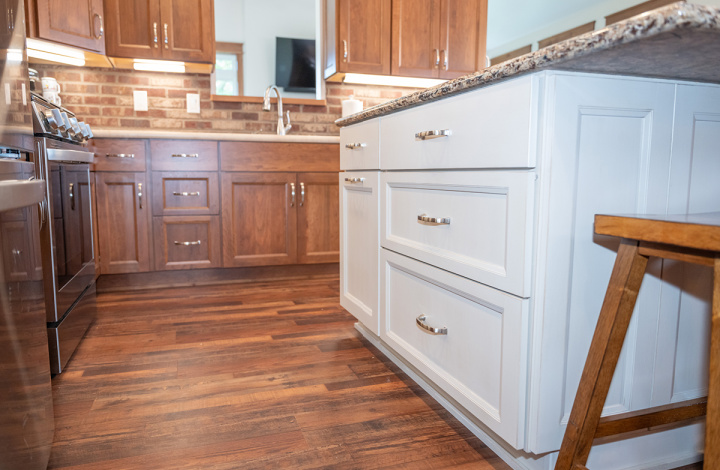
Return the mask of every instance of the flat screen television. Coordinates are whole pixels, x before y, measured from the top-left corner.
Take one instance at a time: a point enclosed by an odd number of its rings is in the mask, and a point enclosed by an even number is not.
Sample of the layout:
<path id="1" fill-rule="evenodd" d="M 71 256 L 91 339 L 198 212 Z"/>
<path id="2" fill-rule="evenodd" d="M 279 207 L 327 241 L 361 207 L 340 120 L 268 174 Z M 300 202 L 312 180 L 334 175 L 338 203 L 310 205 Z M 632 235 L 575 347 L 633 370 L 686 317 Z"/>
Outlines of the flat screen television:
<path id="1" fill-rule="evenodd" d="M 315 40 L 286 38 L 276 37 L 276 85 L 283 88 L 286 91 L 315 93 L 316 89 L 316 71 Z"/>

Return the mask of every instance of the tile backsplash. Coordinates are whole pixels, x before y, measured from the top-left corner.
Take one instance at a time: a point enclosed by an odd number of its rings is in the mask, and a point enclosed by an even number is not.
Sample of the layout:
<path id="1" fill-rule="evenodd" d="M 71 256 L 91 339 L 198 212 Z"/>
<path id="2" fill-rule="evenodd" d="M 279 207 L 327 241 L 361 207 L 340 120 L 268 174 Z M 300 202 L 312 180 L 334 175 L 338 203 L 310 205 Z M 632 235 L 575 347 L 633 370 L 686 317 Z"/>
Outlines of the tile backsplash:
<path id="1" fill-rule="evenodd" d="M 74 112 L 94 128 L 111 129 L 180 130 L 211 132 L 275 133 L 277 118 L 276 108 L 271 112 L 263 112 L 260 104 L 211 101 L 210 75 L 161 73 L 43 65 L 31 65 L 43 76 L 55 77 L 62 86 L 62 104 Z M 293 126 L 291 133 L 306 135 L 338 135 L 340 130 L 333 123 L 341 116 L 341 101 L 352 95 L 363 102 L 365 108 L 411 93 L 415 89 L 358 85 L 349 85 L 327 82 L 326 91 L 327 106 L 285 105 L 284 109 L 290 109 Z M 147 91 L 149 111 L 133 111 L 133 91 Z M 200 94 L 200 114 L 191 114 L 186 112 L 186 96 L 189 92 Z"/>

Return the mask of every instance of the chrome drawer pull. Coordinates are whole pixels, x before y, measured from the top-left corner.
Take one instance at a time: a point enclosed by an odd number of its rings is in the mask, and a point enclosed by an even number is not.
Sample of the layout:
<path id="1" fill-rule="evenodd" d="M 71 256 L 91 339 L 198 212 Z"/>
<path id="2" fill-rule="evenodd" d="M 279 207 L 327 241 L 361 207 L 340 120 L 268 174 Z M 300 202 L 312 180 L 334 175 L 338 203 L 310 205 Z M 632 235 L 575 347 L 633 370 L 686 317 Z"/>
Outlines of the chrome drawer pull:
<path id="1" fill-rule="evenodd" d="M 444 130 L 436 130 L 426 131 L 420 132 L 415 134 L 415 140 L 429 140 L 444 137 L 448 137 L 452 135 L 452 132 L 449 128 Z"/>
<path id="2" fill-rule="evenodd" d="M 172 158 L 199 158 L 199 154 L 172 154 Z"/>
<path id="3" fill-rule="evenodd" d="M 198 241 L 185 241 L 187 242 L 174 241 L 174 244 L 177 245 L 186 246 L 190 246 L 201 245 L 201 240 L 196 240 Z"/>
<path id="4" fill-rule="evenodd" d="M 185 196 L 183 197 L 192 196 L 200 196 L 200 192 L 173 192 L 173 195 L 176 196 Z"/>
<path id="5" fill-rule="evenodd" d="M 432 327 L 426 323 L 426 315 L 421 315 L 416 318 L 416 324 L 426 332 L 432 335 L 447 335 L 447 328 L 445 327 L 440 328 Z"/>
<path id="6" fill-rule="evenodd" d="M 290 207 L 294 207 L 295 206 L 296 194 L 295 185 L 294 183 L 290 183 L 291 189 L 291 200 Z"/>
<path id="7" fill-rule="evenodd" d="M 367 147 L 367 144 L 365 143 L 350 143 L 345 145 L 346 148 L 352 150 L 361 149 Z"/>
<path id="8" fill-rule="evenodd" d="M 125 158 L 134 159 L 136 155 L 132 154 L 105 154 L 106 158 Z"/>
<path id="9" fill-rule="evenodd" d="M 359 183 L 363 183 L 365 179 L 366 178 L 355 177 L 353 178 L 345 178 L 345 182 L 347 182 L 351 184 Z"/>
<path id="10" fill-rule="evenodd" d="M 442 217 L 438 218 L 426 216 L 425 214 L 416 216 L 419 223 L 420 222 L 432 225 L 450 225 L 451 221 L 451 218 L 444 218 Z"/>

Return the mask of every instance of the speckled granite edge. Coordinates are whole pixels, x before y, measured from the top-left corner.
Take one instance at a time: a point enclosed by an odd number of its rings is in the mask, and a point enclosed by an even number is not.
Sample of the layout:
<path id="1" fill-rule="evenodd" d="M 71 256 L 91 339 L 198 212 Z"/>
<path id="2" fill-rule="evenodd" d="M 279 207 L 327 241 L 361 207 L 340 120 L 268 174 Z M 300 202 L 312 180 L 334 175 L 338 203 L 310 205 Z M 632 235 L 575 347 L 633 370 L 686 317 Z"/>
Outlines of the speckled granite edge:
<path id="1" fill-rule="evenodd" d="M 343 127 L 416 106 L 526 73 L 555 67 L 567 61 L 679 29 L 693 29 L 720 32 L 720 8 L 684 3 L 675 3 L 614 24 L 604 29 L 582 35 L 496 65 L 483 70 L 367 109 L 359 113 L 335 121 L 337 126 Z"/>

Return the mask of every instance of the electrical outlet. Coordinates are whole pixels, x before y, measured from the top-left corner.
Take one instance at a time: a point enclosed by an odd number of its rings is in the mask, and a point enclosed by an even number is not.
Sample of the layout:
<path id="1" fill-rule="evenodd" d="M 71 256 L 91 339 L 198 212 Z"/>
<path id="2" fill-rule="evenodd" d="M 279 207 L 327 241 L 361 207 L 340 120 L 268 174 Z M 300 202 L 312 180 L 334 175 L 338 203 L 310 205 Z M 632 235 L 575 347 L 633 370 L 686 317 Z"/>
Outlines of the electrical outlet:
<path id="1" fill-rule="evenodd" d="M 148 111 L 148 100 L 147 91 L 133 91 L 133 95 L 134 109 L 136 111 Z"/>
<path id="2" fill-rule="evenodd" d="M 200 114 L 200 94 L 193 94 L 189 93 L 186 95 L 187 107 L 187 112 L 191 113 Z"/>

